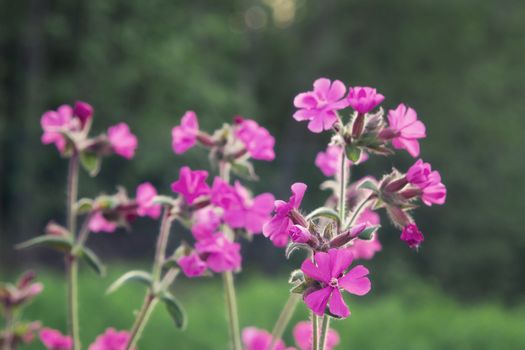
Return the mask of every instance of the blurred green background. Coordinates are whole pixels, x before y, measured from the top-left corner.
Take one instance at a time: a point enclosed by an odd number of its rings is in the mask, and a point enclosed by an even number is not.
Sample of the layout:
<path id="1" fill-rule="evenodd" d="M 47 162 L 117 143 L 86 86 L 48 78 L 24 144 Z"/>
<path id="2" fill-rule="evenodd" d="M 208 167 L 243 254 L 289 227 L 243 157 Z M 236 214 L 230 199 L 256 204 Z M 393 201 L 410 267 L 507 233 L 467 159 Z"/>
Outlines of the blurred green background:
<path id="1" fill-rule="evenodd" d="M 301 180 L 309 185 L 304 208 L 311 209 L 328 195 L 317 188 L 324 176 L 312 165 L 316 154 L 327 143 L 327 135 L 315 135 L 292 119 L 294 95 L 311 88 L 312 81 L 321 76 L 342 80 L 349 85 L 372 85 L 386 96 L 384 108 L 392 108 L 402 101 L 414 107 L 427 126 L 428 136 L 422 143 L 422 157 L 440 171 L 449 192 L 445 207 L 419 208 L 414 216 L 427 238 L 419 254 L 406 248 L 384 218 L 380 237 L 385 249 L 366 265 L 372 270 L 374 294 L 351 302 L 356 312 L 349 322 L 336 324 L 349 348 L 374 349 L 525 349 L 525 336 L 518 331 L 525 329 L 525 235 L 521 232 L 525 186 L 522 140 L 525 130 L 523 94 L 525 90 L 525 3 L 521 0 L 367 0 L 238 0 L 234 1 L 116 0 L 0 0 L 0 248 L 0 280 L 9 278 L 26 268 L 36 268 L 47 282 L 45 293 L 28 312 L 52 326 L 65 327 L 61 306 L 63 284 L 58 279 L 62 266 L 60 257 L 45 251 L 18 252 L 12 249 L 13 244 L 41 233 L 44 225 L 52 218 L 63 221 L 66 165 L 52 146 L 41 146 L 39 118 L 44 111 L 80 99 L 90 102 L 96 109 L 94 130 L 101 131 L 123 119 L 139 137 L 139 149 L 133 162 L 115 158 L 105 159 L 101 174 L 93 180 L 84 174 L 81 179 L 81 197 L 114 190 L 119 183 L 133 191 L 137 184 L 148 179 L 166 194 L 182 163 L 207 168 L 207 155 L 196 149 L 179 158 L 170 151 L 170 131 L 186 109 L 196 110 L 203 129 L 214 129 L 237 114 L 256 119 L 277 137 L 277 158 L 272 164 L 255 164 L 263 181 L 253 184 L 255 192 L 270 191 L 278 197 L 288 196 L 290 183 Z M 270 328 L 286 295 L 286 273 L 300 261 L 286 262 L 282 252 L 258 236 L 253 243 L 242 247 L 247 271 L 240 282 L 242 324 Z M 167 342 L 181 349 L 222 349 L 226 341 L 218 281 L 199 281 L 180 287 L 190 315 L 188 333 L 174 333 L 164 314 L 158 310 L 143 342 L 143 349 L 162 349 Z M 102 294 L 112 277 L 100 280 L 83 270 L 82 305 L 86 342 L 108 325 L 127 329 L 133 320 L 129 306 L 140 302 L 140 289 L 108 298 Z M 90 243 L 106 262 L 119 261 L 111 277 L 130 267 L 144 266 L 153 253 L 156 223 L 139 219 L 131 232 L 94 236 Z M 380 176 L 394 165 L 404 171 L 413 161 L 404 151 L 394 158 L 373 158 L 355 170 L 354 179 L 369 173 Z M 206 317 L 213 308 L 218 317 Z"/>

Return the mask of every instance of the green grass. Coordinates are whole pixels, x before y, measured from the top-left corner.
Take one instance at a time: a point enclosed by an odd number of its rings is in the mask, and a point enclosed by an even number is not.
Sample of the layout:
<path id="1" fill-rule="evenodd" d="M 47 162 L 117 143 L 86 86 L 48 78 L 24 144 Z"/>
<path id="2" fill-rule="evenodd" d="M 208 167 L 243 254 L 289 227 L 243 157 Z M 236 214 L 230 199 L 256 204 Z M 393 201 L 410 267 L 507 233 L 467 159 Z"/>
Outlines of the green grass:
<path id="1" fill-rule="evenodd" d="M 459 349 L 469 350 L 500 349 L 525 349 L 525 307 L 507 309 L 496 304 L 478 304 L 467 306 L 454 301 L 426 285 L 421 283 L 410 283 L 394 294 L 383 295 L 373 292 L 365 297 L 346 297 L 353 315 L 348 320 L 333 322 L 333 326 L 339 331 L 343 345 L 338 349 L 375 349 L 404 350 Z M 140 350 L 193 349 L 226 349 L 228 340 L 224 312 L 223 297 L 220 278 L 187 281 L 183 279 L 174 289 L 189 314 L 189 324 L 185 332 L 177 331 L 162 306 L 157 307 L 140 343 Z M 123 270 L 114 271 L 108 277 L 101 279 L 83 268 L 80 281 L 80 307 L 82 339 L 85 346 L 107 327 L 113 326 L 119 329 L 128 329 L 133 322 L 133 310 L 137 310 L 142 300 L 144 291 L 141 285 L 127 285 L 112 295 L 105 295 L 105 289 Z M 238 283 L 239 309 L 242 327 L 250 325 L 271 329 L 287 297 L 286 276 L 278 275 L 272 278 L 253 273 Z M 55 272 L 40 273 L 40 278 L 45 284 L 45 292 L 27 309 L 26 318 L 40 319 L 46 326 L 65 330 L 65 284 L 60 275 Z M 308 318 L 305 307 L 301 303 L 294 317 L 294 322 Z M 293 345 L 290 327 L 285 335 L 286 344 Z M 36 343 L 26 349 L 43 349 Z"/>

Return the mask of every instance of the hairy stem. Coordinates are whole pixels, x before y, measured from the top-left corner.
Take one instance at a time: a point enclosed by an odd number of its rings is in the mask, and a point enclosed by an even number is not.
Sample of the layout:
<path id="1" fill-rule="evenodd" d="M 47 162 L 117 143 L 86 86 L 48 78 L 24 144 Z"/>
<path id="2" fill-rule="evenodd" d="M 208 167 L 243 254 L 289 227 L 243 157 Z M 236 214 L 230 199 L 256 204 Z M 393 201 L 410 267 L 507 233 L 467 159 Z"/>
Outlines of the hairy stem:
<path id="1" fill-rule="evenodd" d="M 67 298 L 68 308 L 68 333 L 73 339 L 73 350 L 80 350 L 79 322 L 78 315 L 78 260 L 72 254 L 68 254 L 66 258 L 67 284 L 68 288 Z M 74 240 L 76 234 L 76 225 L 77 217 L 75 207 L 77 200 L 78 193 L 79 157 L 77 151 L 71 156 L 69 164 L 67 184 L 67 227 Z"/>
<path id="2" fill-rule="evenodd" d="M 366 205 L 369 201 L 370 197 L 368 197 L 360 203 L 358 207 L 354 210 L 347 226 L 348 227 L 350 227 L 355 221 L 361 212 L 362 212 Z"/>
<path id="3" fill-rule="evenodd" d="M 339 211 L 340 221 L 342 225 L 344 225 L 345 219 L 346 188 L 347 183 L 346 176 L 346 156 L 343 148 L 341 156 L 340 171 L 340 177 L 339 182 L 340 180 L 339 203 Z"/>
<path id="4" fill-rule="evenodd" d="M 331 317 L 327 315 L 323 316 L 322 327 L 320 339 L 320 350 L 324 350 L 326 346 L 327 336 L 329 328 L 330 322 Z"/>
<path id="5" fill-rule="evenodd" d="M 319 336 L 318 327 L 318 316 L 312 312 L 312 349 L 315 350 L 319 350 L 319 343 L 318 334 Z"/>
<path id="6" fill-rule="evenodd" d="M 281 339 L 284 332 L 295 310 L 298 303 L 301 298 L 301 294 L 290 294 L 290 295 L 272 331 L 272 341 L 270 345 L 269 350 L 274 350 L 275 347 L 279 339 Z"/>
<path id="7" fill-rule="evenodd" d="M 144 329 L 158 301 L 156 297 L 149 290 L 147 294 L 146 294 L 144 302 L 139 312 L 132 328 L 130 332 L 130 338 L 127 345 L 125 349 L 128 350 L 134 349 L 143 332 Z"/>
<path id="8" fill-rule="evenodd" d="M 164 262 L 165 258 L 165 254 L 168 242 L 169 237 L 169 233 L 171 228 L 172 219 L 170 217 L 170 208 L 166 206 L 164 209 L 159 235 L 157 242 L 156 251 L 153 269 L 153 280 L 155 284 L 160 281 L 161 274 L 162 270 L 162 266 Z"/>

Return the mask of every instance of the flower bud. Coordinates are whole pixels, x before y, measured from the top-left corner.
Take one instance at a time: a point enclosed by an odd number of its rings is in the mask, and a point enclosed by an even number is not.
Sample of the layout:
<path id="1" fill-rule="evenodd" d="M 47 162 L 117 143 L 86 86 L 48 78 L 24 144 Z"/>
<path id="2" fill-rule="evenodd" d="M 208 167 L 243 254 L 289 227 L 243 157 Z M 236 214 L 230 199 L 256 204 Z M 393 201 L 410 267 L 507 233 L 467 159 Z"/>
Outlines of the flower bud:
<path id="1" fill-rule="evenodd" d="M 407 245 L 411 248 L 415 248 L 417 249 L 424 240 L 424 236 L 418 228 L 416 224 L 410 224 L 404 227 L 400 237 L 401 240 L 407 243 Z"/>
<path id="2" fill-rule="evenodd" d="M 75 104 L 74 109 L 74 115 L 78 117 L 81 122 L 82 126 L 84 126 L 87 122 L 87 121 L 91 119 L 94 111 L 92 106 L 89 104 L 85 102 L 81 101 L 77 101 Z"/>
<path id="3" fill-rule="evenodd" d="M 291 238 L 292 241 L 298 243 L 307 243 L 312 239 L 312 235 L 308 230 L 308 229 L 302 226 L 298 225 L 292 225 L 289 230 L 289 234 Z"/>

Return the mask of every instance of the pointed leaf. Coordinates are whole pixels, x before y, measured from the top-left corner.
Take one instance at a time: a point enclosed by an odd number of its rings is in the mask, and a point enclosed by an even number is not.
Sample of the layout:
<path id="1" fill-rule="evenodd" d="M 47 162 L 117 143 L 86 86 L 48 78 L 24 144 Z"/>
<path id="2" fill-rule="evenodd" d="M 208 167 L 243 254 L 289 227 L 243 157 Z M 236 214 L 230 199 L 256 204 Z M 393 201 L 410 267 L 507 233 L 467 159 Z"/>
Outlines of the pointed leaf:
<path id="1" fill-rule="evenodd" d="M 167 310 L 175 323 L 176 327 L 181 330 L 184 330 L 187 324 L 187 318 L 186 313 L 184 309 L 178 300 L 169 292 L 165 291 L 160 297 L 160 298 L 165 304 Z"/>
<path id="2" fill-rule="evenodd" d="M 252 163 L 248 162 L 235 162 L 231 163 L 231 171 L 236 175 L 247 180 L 249 180 L 254 181 L 259 179 L 255 172 L 254 168 Z"/>
<path id="3" fill-rule="evenodd" d="M 82 247 L 79 252 L 79 256 L 83 258 L 86 263 L 99 275 L 104 276 L 106 272 L 106 269 L 104 265 L 95 253 L 90 249 L 86 247 Z"/>
<path id="4" fill-rule="evenodd" d="M 359 239 L 365 240 L 369 240 L 372 239 L 373 235 L 380 227 L 379 224 L 378 226 L 374 226 L 368 227 L 364 230 L 358 235 Z"/>
<path id="5" fill-rule="evenodd" d="M 352 145 L 347 145 L 345 149 L 345 153 L 346 153 L 348 159 L 355 163 L 356 162 L 360 159 L 361 155 L 361 150 L 359 147 Z"/>
<path id="6" fill-rule="evenodd" d="M 117 290 L 123 285 L 131 281 L 142 283 L 148 287 L 151 287 L 152 283 L 152 277 L 150 273 L 144 271 L 138 270 L 132 270 L 134 271 L 129 271 L 121 276 L 114 282 L 111 285 L 106 292 L 108 294 L 115 292 Z"/>
<path id="7" fill-rule="evenodd" d="M 371 190 L 375 192 L 379 191 L 375 183 L 367 180 L 368 181 L 365 181 L 361 184 L 359 185 L 359 189 L 366 189 Z"/>
<path id="8" fill-rule="evenodd" d="M 92 177 L 96 176 L 99 173 L 101 164 L 101 157 L 94 153 L 86 152 L 81 152 L 80 155 L 80 161 L 83 167 L 89 174 Z"/>
<path id="9" fill-rule="evenodd" d="M 83 214 L 91 212 L 91 211 L 93 207 L 93 200 L 88 198 L 81 198 L 76 204 L 76 212 L 79 214 Z"/>
<path id="10" fill-rule="evenodd" d="M 340 218 L 339 219 L 339 214 L 334 209 L 326 207 L 321 207 L 316 209 L 307 215 L 305 219 L 310 220 L 320 217 L 325 217 L 336 221 L 339 222 Z"/>
<path id="11" fill-rule="evenodd" d="M 16 249 L 23 249 L 37 247 L 47 247 L 55 249 L 63 252 L 70 251 L 73 245 L 72 241 L 68 238 L 60 236 L 50 235 L 42 235 L 16 245 Z"/>

